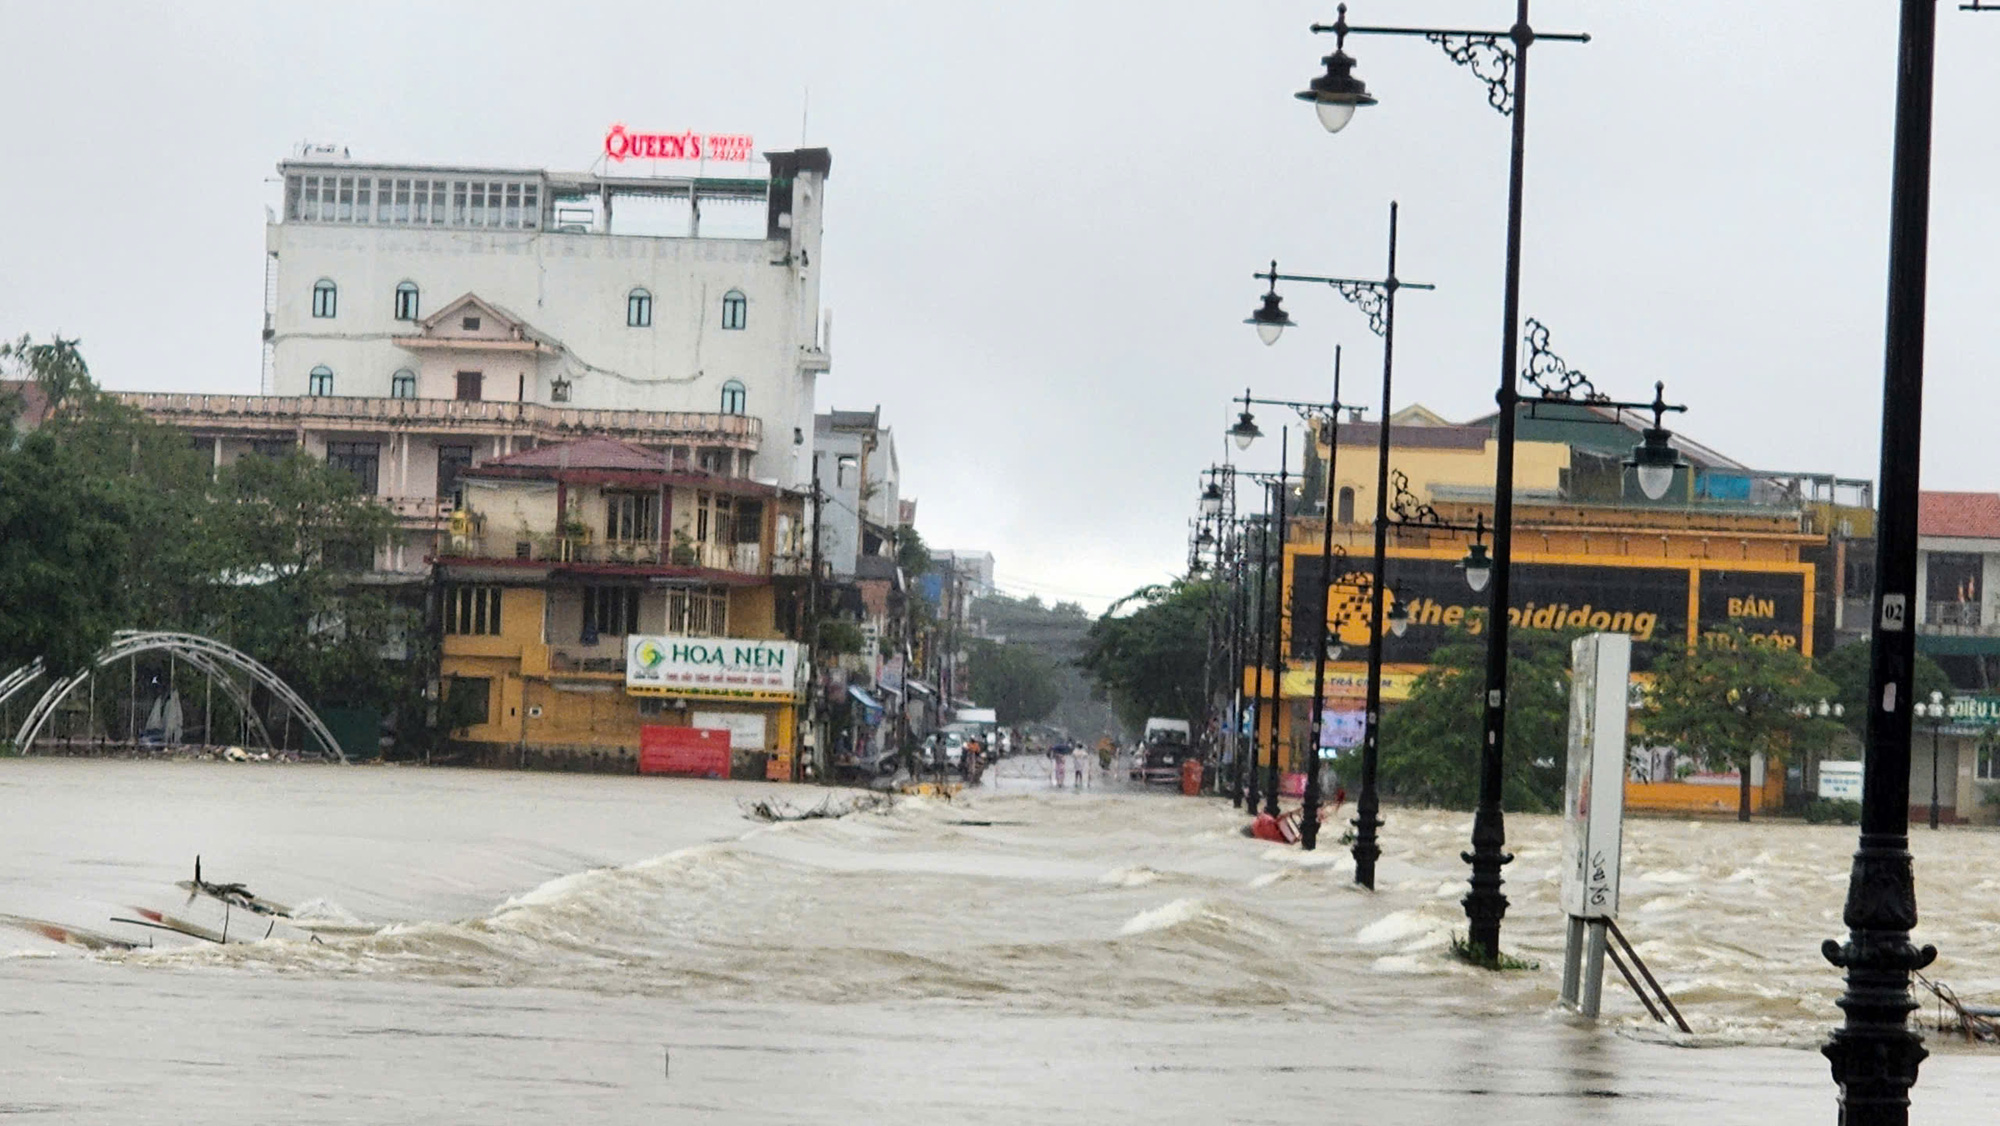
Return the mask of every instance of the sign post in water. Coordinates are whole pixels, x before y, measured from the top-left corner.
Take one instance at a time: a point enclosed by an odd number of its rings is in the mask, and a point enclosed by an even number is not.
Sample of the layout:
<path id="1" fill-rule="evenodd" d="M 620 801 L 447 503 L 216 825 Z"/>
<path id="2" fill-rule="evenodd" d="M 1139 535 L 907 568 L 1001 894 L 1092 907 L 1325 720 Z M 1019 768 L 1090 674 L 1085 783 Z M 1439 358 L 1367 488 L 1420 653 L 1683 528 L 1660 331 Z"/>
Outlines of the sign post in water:
<path id="1" fill-rule="evenodd" d="M 1622 846 L 1622 824 L 1632 639 L 1625 633 L 1593 633 L 1573 642 L 1570 718 L 1564 808 L 1561 902 L 1568 919 L 1561 1001 L 1587 1017 L 1596 1018 L 1600 1009 L 1607 922 L 1617 915 Z"/>

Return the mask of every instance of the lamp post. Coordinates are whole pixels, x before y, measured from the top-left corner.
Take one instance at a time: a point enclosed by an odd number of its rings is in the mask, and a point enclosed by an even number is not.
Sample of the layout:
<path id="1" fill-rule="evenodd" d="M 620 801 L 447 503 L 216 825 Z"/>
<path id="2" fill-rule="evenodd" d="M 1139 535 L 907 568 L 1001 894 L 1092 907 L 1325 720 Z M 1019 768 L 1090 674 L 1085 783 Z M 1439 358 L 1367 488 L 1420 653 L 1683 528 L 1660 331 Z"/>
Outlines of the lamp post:
<path id="1" fill-rule="evenodd" d="M 1882 484 L 1864 757 L 1863 811 L 1843 917 L 1850 936 L 1845 944 L 1829 939 L 1821 947 L 1829 962 L 1845 970 L 1844 1021 L 1822 1048 L 1838 1088 L 1843 1126 L 1900 1126 L 1908 1122 L 1909 1094 L 1927 1052 L 1906 1018 L 1918 1006 L 1910 994 L 1910 975 L 1936 958 L 1935 946 L 1914 947 L 1909 937 L 1918 920 L 1908 837 L 1908 794 L 1915 637 L 1908 611 L 1915 595 L 1922 422 L 1931 144 L 1936 27 L 1936 0 L 1901 0 L 1900 15 L 1879 478 Z M 1996 10 L 1982 0 L 1974 0 L 1965 10 Z"/>
<path id="2" fill-rule="evenodd" d="M 1445 522 L 1430 505 L 1416 502 L 1403 475 L 1396 472 L 1393 506 L 1398 522 L 1476 534 L 1462 567 L 1473 591 L 1488 590 L 1486 685 L 1478 794 L 1471 851 L 1463 856 L 1472 868 L 1469 893 L 1462 902 L 1469 921 L 1468 944 L 1486 959 L 1497 961 L 1499 929 L 1508 902 L 1502 892 L 1501 867 L 1513 858 L 1504 852 L 1504 820 L 1500 805 L 1503 783 L 1511 553 L 1514 416 L 1521 405 L 1532 413 L 1540 407 L 1589 408 L 1587 421 L 1623 425 L 1627 412 L 1651 412 L 1651 425 L 1642 428 L 1642 440 L 1625 462 L 1648 499 L 1661 500 L 1669 490 L 1681 463 L 1664 423 L 1665 414 L 1684 412 L 1685 406 L 1665 402 L 1663 383 L 1656 382 L 1651 401 L 1619 401 L 1599 392 L 1586 374 L 1569 366 L 1549 348 L 1549 330 L 1537 320 L 1526 321 L 1529 362 L 1502 389 L 1492 530 L 1494 544 L 1490 558 L 1479 538 L 1486 529 L 1483 513 L 1473 527 Z M 1526 382 L 1534 391 L 1523 395 L 1517 383 Z"/>
<path id="3" fill-rule="evenodd" d="M 1220 672 L 1219 678 L 1210 678 L 1208 668 L 1203 674 L 1210 684 L 1219 679 L 1223 686 L 1221 710 L 1227 718 L 1221 732 L 1227 741 L 1231 789 L 1236 805 L 1241 803 L 1240 775 L 1241 655 L 1242 590 L 1243 580 L 1240 525 L 1235 513 L 1235 468 L 1226 461 L 1207 469 L 1207 482 L 1200 495 L 1201 531 L 1197 533 L 1194 549 L 1197 554 L 1207 547 L 1212 581 L 1229 586 L 1218 624 L 1212 627 L 1209 668 Z M 1219 770 L 1213 783 L 1219 794 L 1223 785 Z"/>
<path id="4" fill-rule="evenodd" d="M 1297 96 L 1314 104 L 1323 126 L 1332 132 L 1344 127 L 1357 109 L 1375 102 L 1352 72 L 1355 62 L 1343 52 L 1347 34 L 1419 36 L 1439 45 L 1455 63 L 1470 68 L 1487 86 L 1489 105 L 1512 120 L 1498 408 L 1496 484 L 1494 507 L 1494 561 L 1480 773 L 1480 800 L 1467 859 L 1472 867 L 1471 889 L 1465 900 L 1470 944 L 1497 958 L 1500 924 L 1507 902 L 1501 891 L 1501 867 L 1512 858 L 1503 853 L 1504 827 L 1499 807 L 1506 693 L 1506 617 L 1511 536 L 1519 292 L 1528 64 L 1531 46 L 1540 39 L 1587 42 L 1587 34 L 1538 34 L 1529 23 L 1529 0 L 1516 0 L 1516 21 L 1505 31 L 1349 26 L 1342 3 L 1335 25 L 1313 25 L 1312 31 L 1336 34 L 1336 51 L 1324 59 L 1328 71 Z"/>
<path id="5" fill-rule="evenodd" d="M 1328 432 L 1329 454 L 1324 473 L 1326 479 L 1322 561 L 1331 562 L 1334 486 L 1337 468 L 1339 415 L 1347 407 L 1340 401 L 1341 349 L 1336 345 L 1332 397 L 1328 405 L 1252 398 L 1248 389 L 1242 401 L 1244 406 L 1238 425 L 1255 429 L 1250 406 L 1256 403 L 1294 407 L 1308 423 L 1322 421 Z M 1314 697 L 1309 748 L 1310 761 L 1306 769 L 1300 830 L 1302 849 L 1310 851 L 1316 847 L 1318 810 L 1320 795 L 1318 755 L 1323 719 L 1324 680 L 1328 644 L 1324 627 L 1317 630 L 1318 642 L 1315 651 Z M 1272 267 L 1273 288 L 1256 315 L 1265 315 L 1277 305 L 1275 290 L 1276 268 Z M 1331 571 L 1322 570 L 1322 601 L 1329 587 Z M 1275 794 L 1277 766 L 1274 749 L 1272 794 Z M 1267 336 L 1266 343 L 1276 342 L 1276 331 Z M 1282 632 L 1276 650 L 1282 654 Z M 1294 632 L 1299 627 L 1295 617 Z"/>
<path id="6" fill-rule="evenodd" d="M 1271 286 L 1251 320 L 1266 344 L 1273 344 L 1291 320 L 1284 314 L 1275 288 L 1279 279 L 1326 284 L 1368 316 L 1369 328 L 1384 340 L 1380 414 L 1378 420 L 1377 478 L 1373 568 L 1370 589 L 1369 648 L 1361 774 L 1356 805 L 1354 855 L 1356 882 L 1373 890 L 1380 849 L 1376 831 L 1381 827 L 1377 789 L 1383 624 L 1386 577 L 1387 484 L 1389 469 L 1391 394 L 1393 381 L 1395 304 L 1400 288 L 1431 290 L 1432 284 L 1402 282 L 1396 275 L 1398 204 L 1391 201 L 1387 269 L 1381 281 L 1278 273 L 1275 260 L 1267 276 Z M 1320 796 L 1316 769 L 1308 779 L 1301 831 L 1304 848 L 1315 847 Z M 1317 757 L 1323 717 L 1324 644 L 1316 665 L 1312 753 Z M 1330 549 L 1335 482 L 1328 470 L 1326 544 Z M 1332 580 L 1331 568 L 1324 570 L 1323 602 Z M 1337 436 L 1338 418 L 1332 424 Z"/>
<path id="7" fill-rule="evenodd" d="M 1939 780 L 1939 738 L 1941 726 L 1949 711 L 1941 691 L 1934 691 L 1929 694 L 1928 705 L 1918 705 L 1920 713 L 1930 720 L 1932 732 L 1931 792 L 1928 813 L 1928 828 L 1933 831 L 1939 829 L 1940 817 Z"/>
<path id="8" fill-rule="evenodd" d="M 1282 590 L 1283 547 L 1287 531 L 1286 498 L 1291 484 L 1288 469 L 1288 428 L 1281 428 L 1281 468 L 1275 473 L 1238 472 L 1268 488 L 1267 509 L 1259 535 L 1257 634 L 1253 652 L 1257 663 L 1256 720 L 1252 728 L 1251 749 L 1246 772 L 1246 809 L 1255 811 L 1261 796 L 1265 812 L 1276 817 L 1279 782 L 1278 748 L 1284 614 L 1278 603 Z M 1258 402 L 1245 391 L 1244 410 L 1232 435 L 1242 427 L 1256 428 L 1248 405 Z M 1261 742 L 1268 729 L 1270 759 L 1265 778 L 1259 778 Z M 1271 692 L 1267 702 L 1263 693 L 1266 641 L 1272 662 Z M 1276 535 L 1277 557 L 1272 559 L 1271 540 Z M 1280 571 L 1276 577 L 1270 573 L 1273 561 Z M 1265 712 L 1269 713 L 1269 729 L 1264 728 Z M 1247 449 L 1248 439 L 1239 442 Z"/>

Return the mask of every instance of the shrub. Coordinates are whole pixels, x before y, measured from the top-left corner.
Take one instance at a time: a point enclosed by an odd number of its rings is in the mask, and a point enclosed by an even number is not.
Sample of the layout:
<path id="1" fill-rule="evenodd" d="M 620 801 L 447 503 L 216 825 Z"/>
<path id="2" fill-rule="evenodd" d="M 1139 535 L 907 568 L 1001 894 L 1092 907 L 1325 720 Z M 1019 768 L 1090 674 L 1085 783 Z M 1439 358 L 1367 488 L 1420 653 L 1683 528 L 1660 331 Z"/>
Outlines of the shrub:
<path id="1" fill-rule="evenodd" d="M 1848 825 L 1858 824 L 1861 814 L 1860 802 L 1848 799 L 1834 799 L 1814 798 L 1807 803 L 1803 810 L 1804 819 L 1812 824 L 1833 823 Z"/>

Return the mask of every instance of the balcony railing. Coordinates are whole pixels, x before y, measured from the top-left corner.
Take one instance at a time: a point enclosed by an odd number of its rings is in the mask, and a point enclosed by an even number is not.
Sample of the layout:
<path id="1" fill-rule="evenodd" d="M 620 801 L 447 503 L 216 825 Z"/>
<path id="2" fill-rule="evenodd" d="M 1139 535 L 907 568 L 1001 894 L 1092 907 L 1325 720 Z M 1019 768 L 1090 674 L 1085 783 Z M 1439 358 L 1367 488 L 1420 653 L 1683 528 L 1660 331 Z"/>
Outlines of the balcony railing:
<path id="1" fill-rule="evenodd" d="M 116 398 L 158 420 L 176 424 L 266 430 L 279 425 L 309 423 L 349 430 L 416 428 L 421 429 L 478 429 L 531 434 L 553 440 L 582 433 L 601 434 L 656 442 L 669 441 L 716 445 L 755 450 L 761 445 L 762 421 L 754 416 L 714 413 L 579 408 L 524 402 L 334 396 L 269 396 L 144 392 L 120 392 Z"/>
<path id="2" fill-rule="evenodd" d="M 392 496 L 380 498 L 400 520 L 434 522 L 441 521 L 450 515 L 455 507 L 454 497 L 441 498 L 426 496 Z"/>
<path id="3" fill-rule="evenodd" d="M 438 553 L 445 557 L 607 565 L 698 567 L 747 575 L 765 575 L 761 546 L 755 543 L 721 544 L 661 545 L 652 541 L 623 541 L 595 542 L 584 538 L 531 534 L 494 534 L 444 538 L 440 541 Z"/>
<path id="4" fill-rule="evenodd" d="M 1945 602 L 1929 602 L 1926 608 L 1925 625 L 1962 628 L 1978 628 L 1982 622 L 1981 603 L 1970 601 L 1949 601 Z"/>

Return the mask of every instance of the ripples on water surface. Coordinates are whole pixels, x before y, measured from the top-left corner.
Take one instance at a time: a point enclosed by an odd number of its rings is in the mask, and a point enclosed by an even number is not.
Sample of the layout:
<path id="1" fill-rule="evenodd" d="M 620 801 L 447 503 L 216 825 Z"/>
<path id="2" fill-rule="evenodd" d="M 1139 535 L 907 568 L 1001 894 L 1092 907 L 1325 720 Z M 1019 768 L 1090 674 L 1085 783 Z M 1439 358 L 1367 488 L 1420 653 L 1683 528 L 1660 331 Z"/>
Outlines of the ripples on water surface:
<path id="1" fill-rule="evenodd" d="M 1833 1095 L 1816 1052 L 1831 1023 L 1840 982 L 1816 951 L 1839 927 L 1852 828 L 1641 820 L 1628 823 L 1622 925 L 1695 1027 L 1692 1038 L 1660 1033 L 1613 975 L 1602 1029 L 1585 1029 L 1553 1011 L 1561 942 L 1553 819 L 1510 816 L 1507 947 L 1541 969 L 1497 976 L 1457 964 L 1446 948 L 1463 921 L 1465 814 L 1390 810 L 1376 895 L 1355 889 L 1344 849 L 1305 854 L 1245 839 L 1227 806 L 1157 794 L 1049 794 L 1025 777 L 953 804 L 906 799 L 890 813 L 768 826 L 742 820 L 735 799 L 779 788 L 696 782 L 411 770 L 11 761 L 0 764 L 0 911 L 96 927 L 131 905 L 165 904 L 198 850 L 212 879 L 242 880 L 262 895 L 382 929 L 322 943 L 202 945 L 80 957 L 34 936 L 0 928 L 0 976 L 18 1046 L 0 1067 L 20 1113 L 130 1121 L 216 1097 L 255 1108 L 272 1082 L 307 1100 L 295 1121 L 389 1121 L 418 1106 L 532 1121 L 579 1111 L 618 1121 L 679 1109 L 720 1121 L 1093 1121 L 1136 1113 L 1157 1121 L 1319 1121 L 1316 1108 L 1367 1107 L 1404 1122 L 1469 1103 L 1494 1120 L 1680 1121 L 1706 1098 L 1709 1119 L 1824 1121 Z M 1969 997 L 2000 997 L 2000 833 L 1916 833 L 1923 940 L 1944 950 L 1933 974 Z M 1918 1099 L 1932 1121 L 1987 1121 L 1999 1107 L 2000 1057 L 1938 1043 Z"/>

